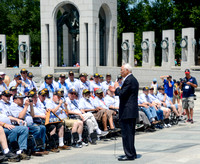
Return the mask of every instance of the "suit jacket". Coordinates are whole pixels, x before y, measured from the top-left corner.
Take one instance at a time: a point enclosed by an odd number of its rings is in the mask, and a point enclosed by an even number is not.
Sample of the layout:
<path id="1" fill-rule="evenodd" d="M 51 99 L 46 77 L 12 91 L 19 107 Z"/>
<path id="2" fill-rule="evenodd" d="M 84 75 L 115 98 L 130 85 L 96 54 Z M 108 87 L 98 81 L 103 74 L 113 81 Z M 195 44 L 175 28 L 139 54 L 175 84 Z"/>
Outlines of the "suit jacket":
<path id="1" fill-rule="evenodd" d="M 119 118 L 120 120 L 123 119 L 137 118 L 138 116 L 138 95 L 139 85 L 137 80 L 131 73 L 125 80 L 121 88 L 117 88 L 115 92 L 115 94 L 119 96 L 120 100 L 119 111 Z"/>

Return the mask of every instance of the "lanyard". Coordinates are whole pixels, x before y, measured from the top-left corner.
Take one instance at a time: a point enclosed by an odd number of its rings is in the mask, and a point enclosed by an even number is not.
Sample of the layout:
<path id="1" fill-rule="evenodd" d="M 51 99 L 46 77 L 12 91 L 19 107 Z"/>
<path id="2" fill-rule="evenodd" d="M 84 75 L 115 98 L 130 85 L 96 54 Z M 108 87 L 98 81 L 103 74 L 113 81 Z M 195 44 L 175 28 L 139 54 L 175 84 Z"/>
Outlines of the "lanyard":
<path id="1" fill-rule="evenodd" d="M 53 93 L 54 93 L 54 89 L 52 85 L 52 84 L 47 85 L 45 81 L 45 89 L 46 87 L 49 91 L 48 87 L 48 85 Z"/>
<path id="2" fill-rule="evenodd" d="M 66 90 L 69 90 L 69 88 L 67 84 L 67 83 L 64 82 L 63 86 L 65 86 Z M 62 84 L 59 82 L 58 81 L 59 87 L 60 88 L 62 88 Z"/>
<path id="3" fill-rule="evenodd" d="M 75 100 L 72 100 L 71 102 L 75 107 L 79 109 L 78 105 Z"/>

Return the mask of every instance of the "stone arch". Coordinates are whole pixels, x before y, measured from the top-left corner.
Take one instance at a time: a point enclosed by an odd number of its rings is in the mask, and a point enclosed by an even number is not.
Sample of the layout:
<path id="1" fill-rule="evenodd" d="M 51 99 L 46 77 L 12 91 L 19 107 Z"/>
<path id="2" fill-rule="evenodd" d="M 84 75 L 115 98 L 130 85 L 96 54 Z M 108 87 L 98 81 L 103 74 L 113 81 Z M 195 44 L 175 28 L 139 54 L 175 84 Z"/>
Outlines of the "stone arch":
<path id="1" fill-rule="evenodd" d="M 65 22 L 70 22 L 67 20 L 71 20 L 72 16 L 72 11 L 75 11 L 75 18 L 77 14 L 78 19 L 78 23 L 79 25 L 80 13 L 78 6 L 74 3 L 70 1 L 64 1 L 60 3 L 54 8 L 54 9 L 52 13 L 53 15 L 54 24 L 55 32 L 54 36 L 57 43 L 57 50 L 56 48 L 57 54 L 57 66 L 72 66 L 78 62 L 79 62 L 79 53 L 80 55 L 79 48 L 79 26 L 77 32 L 71 32 L 74 30 L 70 30 L 69 23 L 63 23 L 62 27 L 58 27 L 58 22 L 60 18 L 62 22 L 62 18 L 60 17 L 63 17 Z M 64 18 L 66 13 L 67 13 L 71 14 L 67 17 L 69 18 Z"/>
<path id="2" fill-rule="evenodd" d="M 104 3 L 104 5 L 103 3 L 99 9 L 98 17 L 99 19 L 99 64 L 100 66 L 104 66 L 108 65 L 108 58 L 109 48 L 110 46 L 108 45 L 110 38 L 111 40 L 110 34 L 111 30 L 110 32 L 112 16 L 110 8 L 107 4 Z"/>

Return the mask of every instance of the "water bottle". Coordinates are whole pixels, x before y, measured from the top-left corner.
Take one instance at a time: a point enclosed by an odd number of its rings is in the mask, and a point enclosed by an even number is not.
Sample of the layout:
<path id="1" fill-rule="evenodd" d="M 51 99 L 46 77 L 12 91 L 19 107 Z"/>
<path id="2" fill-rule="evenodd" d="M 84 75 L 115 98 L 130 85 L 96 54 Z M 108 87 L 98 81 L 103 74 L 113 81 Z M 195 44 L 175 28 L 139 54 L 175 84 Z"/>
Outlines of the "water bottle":
<path id="1" fill-rule="evenodd" d="M 25 120 L 23 125 L 26 126 L 27 126 L 27 122 Z"/>
<path id="2" fill-rule="evenodd" d="M 21 120 L 20 119 L 19 126 L 23 126 L 23 121 Z"/>

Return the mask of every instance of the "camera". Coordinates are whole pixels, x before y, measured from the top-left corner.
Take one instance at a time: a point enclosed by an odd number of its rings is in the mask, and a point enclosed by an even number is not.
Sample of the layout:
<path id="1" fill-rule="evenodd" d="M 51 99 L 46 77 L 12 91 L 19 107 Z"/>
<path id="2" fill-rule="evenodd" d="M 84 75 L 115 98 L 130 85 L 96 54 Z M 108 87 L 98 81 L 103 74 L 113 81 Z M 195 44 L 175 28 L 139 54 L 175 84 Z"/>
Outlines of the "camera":
<path id="1" fill-rule="evenodd" d="M 29 101 L 30 103 L 33 102 L 33 99 L 30 97 L 29 96 Z"/>
<path id="2" fill-rule="evenodd" d="M 187 82 L 185 78 L 181 78 L 179 79 L 181 83 L 186 83 Z"/>

